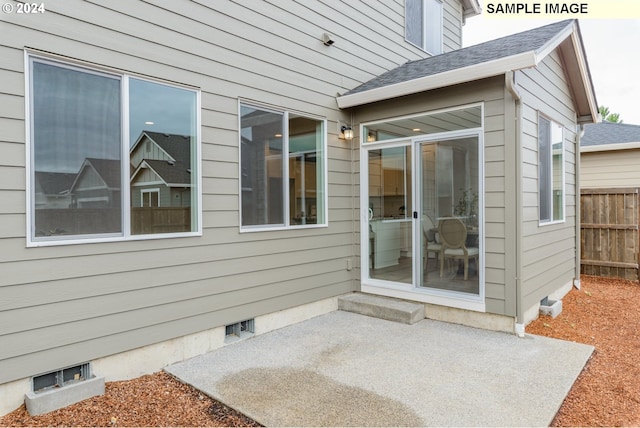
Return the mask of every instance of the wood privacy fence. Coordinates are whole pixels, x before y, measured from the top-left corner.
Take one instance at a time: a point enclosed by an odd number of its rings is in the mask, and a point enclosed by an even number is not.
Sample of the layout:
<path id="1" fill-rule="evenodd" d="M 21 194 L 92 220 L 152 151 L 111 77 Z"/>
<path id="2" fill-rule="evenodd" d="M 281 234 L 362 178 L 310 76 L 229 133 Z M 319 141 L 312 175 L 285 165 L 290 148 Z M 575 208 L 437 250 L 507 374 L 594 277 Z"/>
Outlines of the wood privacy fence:
<path id="1" fill-rule="evenodd" d="M 606 189 L 581 189 L 581 273 L 591 275 L 610 277 L 618 277 L 631 280 L 639 280 L 639 249 L 640 245 L 639 226 L 639 217 L 640 201 L 638 188 L 610 188 Z"/>

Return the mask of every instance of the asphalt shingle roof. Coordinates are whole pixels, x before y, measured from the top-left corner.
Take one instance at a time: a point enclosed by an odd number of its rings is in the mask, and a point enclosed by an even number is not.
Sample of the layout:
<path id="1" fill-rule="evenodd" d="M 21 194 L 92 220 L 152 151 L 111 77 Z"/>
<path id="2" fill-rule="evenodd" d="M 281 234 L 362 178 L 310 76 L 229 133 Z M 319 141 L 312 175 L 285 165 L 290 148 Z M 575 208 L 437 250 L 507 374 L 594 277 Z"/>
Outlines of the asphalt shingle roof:
<path id="1" fill-rule="evenodd" d="M 189 164 L 185 164 L 184 162 L 176 162 L 172 165 L 166 161 L 156 160 L 149 160 L 144 161 L 169 185 L 182 184 L 187 185 L 191 184 L 191 178 L 189 170 Z"/>
<path id="2" fill-rule="evenodd" d="M 188 164 L 190 161 L 190 157 L 191 137 L 181 135 L 160 133 L 158 132 L 144 131 L 147 135 L 177 162 L 184 162 Z"/>
<path id="3" fill-rule="evenodd" d="M 189 185 L 191 182 L 190 170 L 191 156 L 191 136 L 148 131 L 142 132 L 169 155 L 173 160 L 169 162 L 165 160 L 161 160 L 144 158 L 143 160 L 169 185 Z"/>
<path id="4" fill-rule="evenodd" d="M 349 95 L 417 79 L 487 62 L 520 54 L 527 52 L 536 51 L 543 47 L 557 35 L 560 31 L 573 24 L 574 20 L 564 20 L 545 26 L 508 36 L 465 48 L 419 60 L 408 62 L 377 77 L 349 91 L 343 95 Z"/>
<path id="5" fill-rule="evenodd" d="M 640 142 L 640 125 L 634 125 L 621 123 L 603 122 L 596 124 L 590 124 L 585 126 L 585 132 L 581 140 L 581 146 L 590 146 L 611 144 Z"/>
<path id="6" fill-rule="evenodd" d="M 121 164 L 120 160 L 94 158 L 86 158 L 86 162 L 90 164 L 109 188 L 118 189 L 120 188 L 121 178 L 120 172 Z"/>
<path id="7" fill-rule="evenodd" d="M 36 171 L 35 174 L 36 181 L 39 183 L 44 194 L 51 195 L 59 195 L 69 191 L 76 177 L 76 173 L 64 173 L 50 172 Z"/>

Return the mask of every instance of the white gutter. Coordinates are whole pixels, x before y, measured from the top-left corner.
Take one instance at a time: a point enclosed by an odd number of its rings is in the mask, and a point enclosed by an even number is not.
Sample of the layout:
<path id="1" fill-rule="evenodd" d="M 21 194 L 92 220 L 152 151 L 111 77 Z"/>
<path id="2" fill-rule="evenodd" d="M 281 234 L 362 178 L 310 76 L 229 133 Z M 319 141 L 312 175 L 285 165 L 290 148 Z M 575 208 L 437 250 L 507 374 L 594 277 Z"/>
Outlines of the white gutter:
<path id="1" fill-rule="evenodd" d="M 580 147 L 580 152 L 583 153 L 593 152 L 612 151 L 623 150 L 636 149 L 640 148 L 640 142 L 628 142 L 626 143 L 619 143 L 607 144 L 593 145 Z M 584 128 L 581 132 L 584 134 Z"/>
<path id="2" fill-rule="evenodd" d="M 342 109 L 426 91 L 452 85 L 469 82 L 502 74 L 507 70 L 514 70 L 533 67 L 538 59 L 535 51 L 531 51 L 512 56 L 452 70 L 436 74 L 356 93 L 337 97 L 338 108 Z"/>
<path id="3" fill-rule="evenodd" d="M 521 139 L 522 119 L 521 96 L 518 90 L 514 71 L 511 70 L 505 73 L 505 84 L 507 89 L 513 97 L 515 101 L 515 148 L 515 163 L 516 167 L 515 171 L 516 205 L 515 236 L 515 257 L 516 261 L 515 265 L 516 301 L 516 317 L 515 332 L 520 337 L 524 337 L 525 333 L 524 315 L 524 311 L 521 300 L 522 296 L 522 259 L 521 255 L 522 247 L 521 239 L 522 223 L 522 187 L 521 168 L 522 144 Z"/>

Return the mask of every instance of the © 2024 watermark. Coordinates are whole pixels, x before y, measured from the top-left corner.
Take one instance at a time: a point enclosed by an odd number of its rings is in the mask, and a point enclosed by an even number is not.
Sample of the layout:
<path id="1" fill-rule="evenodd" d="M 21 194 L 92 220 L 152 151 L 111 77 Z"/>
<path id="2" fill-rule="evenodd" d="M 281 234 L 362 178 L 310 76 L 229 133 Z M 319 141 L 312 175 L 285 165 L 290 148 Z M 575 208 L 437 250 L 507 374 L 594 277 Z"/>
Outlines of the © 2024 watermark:
<path id="1" fill-rule="evenodd" d="M 640 1 L 636 0 L 581 0 L 573 1 L 551 0 L 535 0 L 501 1 L 481 0 L 483 17 L 492 18 L 534 18 L 557 19 L 575 18 L 579 19 L 598 18 L 612 19 L 619 18 L 640 18 Z"/>
<path id="2" fill-rule="evenodd" d="M 2 4 L 0 8 L 4 14 L 18 14 L 22 15 L 35 14 L 42 14 L 46 12 L 46 8 L 44 3 L 31 3 L 11 2 L 7 2 Z"/>

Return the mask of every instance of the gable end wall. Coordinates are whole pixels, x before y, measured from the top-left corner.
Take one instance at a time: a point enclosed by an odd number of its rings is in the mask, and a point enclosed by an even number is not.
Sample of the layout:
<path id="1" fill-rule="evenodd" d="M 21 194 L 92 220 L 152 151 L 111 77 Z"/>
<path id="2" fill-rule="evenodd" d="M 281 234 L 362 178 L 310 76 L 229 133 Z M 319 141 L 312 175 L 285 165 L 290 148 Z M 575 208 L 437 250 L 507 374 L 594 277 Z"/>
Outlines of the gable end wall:
<path id="1" fill-rule="evenodd" d="M 523 98 L 522 103 L 522 154 L 523 220 L 521 232 L 522 246 L 522 302 L 524 311 L 539 304 L 540 300 L 556 292 L 572 282 L 575 275 L 576 227 L 576 114 L 573 104 L 571 93 L 558 51 L 554 51 L 535 68 L 521 71 L 516 74 L 516 81 Z M 565 221 L 557 224 L 539 225 L 538 169 L 538 117 L 539 113 L 564 126 L 565 206 Z"/>

